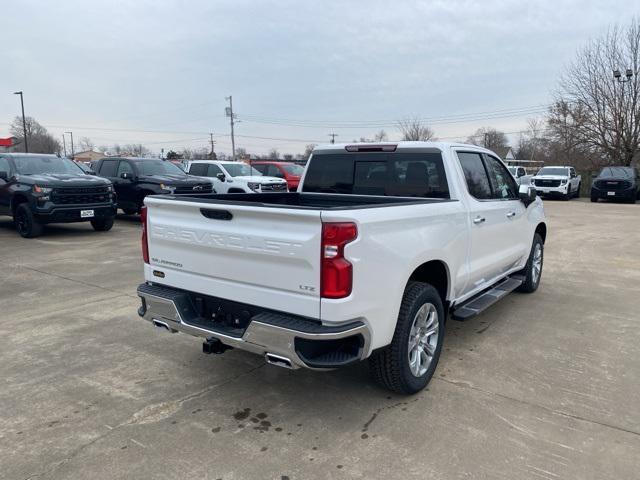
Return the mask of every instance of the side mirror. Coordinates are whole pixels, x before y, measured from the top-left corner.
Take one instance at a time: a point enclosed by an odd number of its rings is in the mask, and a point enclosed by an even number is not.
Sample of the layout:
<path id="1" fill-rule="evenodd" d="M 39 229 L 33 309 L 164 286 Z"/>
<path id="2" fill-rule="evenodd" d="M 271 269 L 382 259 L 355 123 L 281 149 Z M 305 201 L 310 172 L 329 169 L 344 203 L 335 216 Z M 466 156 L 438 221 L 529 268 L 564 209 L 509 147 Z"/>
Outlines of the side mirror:
<path id="1" fill-rule="evenodd" d="M 216 178 L 222 182 L 224 182 L 226 178 L 227 177 L 223 174 L 225 173 L 218 173 L 216 176 Z"/>
<path id="2" fill-rule="evenodd" d="M 4 171 L 0 171 L 0 179 L 5 181 L 6 182 L 8 181 L 9 177 L 9 176 L 8 172 Z"/>
<path id="3" fill-rule="evenodd" d="M 127 172 L 124 172 L 120 174 L 120 178 L 127 180 L 131 180 L 132 178 L 132 174 Z"/>
<path id="4" fill-rule="evenodd" d="M 537 194 L 536 190 L 533 186 L 529 185 L 519 185 L 519 198 L 525 205 L 527 207 L 536 200 Z"/>

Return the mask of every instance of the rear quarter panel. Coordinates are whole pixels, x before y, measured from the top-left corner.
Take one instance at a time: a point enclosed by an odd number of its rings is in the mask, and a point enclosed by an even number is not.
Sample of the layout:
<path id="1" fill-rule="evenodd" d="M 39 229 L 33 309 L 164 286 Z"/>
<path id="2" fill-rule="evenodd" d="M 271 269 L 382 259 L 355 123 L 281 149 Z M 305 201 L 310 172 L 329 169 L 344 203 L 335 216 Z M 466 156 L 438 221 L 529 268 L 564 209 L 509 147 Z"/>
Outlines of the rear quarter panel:
<path id="1" fill-rule="evenodd" d="M 342 299 L 321 299 L 321 318 L 324 323 L 336 323 L 358 318 L 369 324 L 373 332 L 372 345 L 374 349 L 387 345 L 393 337 L 402 298 L 407 283 L 414 270 L 427 261 L 440 260 L 446 264 L 449 271 L 449 285 L 458 285 L 466 280 L 467 224 L 467 214 L 461 202 L 455 200 L 447 202 L 340 211 L 322 211 L 322 222 L 356 222 L 358 229 L 358 238 L 345 247 L 345 256 L 353 265 L 353 290 L 349 297 Z M 450 286 L 448 295 L 455 295 Z"/>

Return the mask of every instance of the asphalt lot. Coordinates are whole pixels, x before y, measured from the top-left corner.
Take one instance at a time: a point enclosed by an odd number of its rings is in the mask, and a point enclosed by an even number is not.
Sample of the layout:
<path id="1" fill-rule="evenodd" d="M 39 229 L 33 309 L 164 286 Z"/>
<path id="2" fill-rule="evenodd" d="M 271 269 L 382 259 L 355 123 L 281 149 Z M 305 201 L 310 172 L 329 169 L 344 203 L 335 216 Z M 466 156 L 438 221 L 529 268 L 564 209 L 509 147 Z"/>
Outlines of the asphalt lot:
<path id="1" fill-rule="evenodd" d="M 545 201 L 550 226 L 541 288 L 533 295 L 513 294 L 477 318 L 464 323 L 449 321 L 444 354 L 428 390 L 409 398 L 392 395 L 369 382 L 365 364 L 332 373 L 290 371 L 267 365 L 259 357 L 233 350 L 220 356 L 202 354 L 199 339 L 165 333 L 138 319 L 135 289 L 142 280 L 137 218 L 120 217 L 111 233 L 95 233 L 88 224 L 51 227 L 41 239 L 24 240 L 13 230 L 9 217 L 0 217 L 0 379 L 0 479 L 104 479 L 147 478 L 266 479 L 357 478 L 638 479 L 640 467 L 640 205 Z"/>

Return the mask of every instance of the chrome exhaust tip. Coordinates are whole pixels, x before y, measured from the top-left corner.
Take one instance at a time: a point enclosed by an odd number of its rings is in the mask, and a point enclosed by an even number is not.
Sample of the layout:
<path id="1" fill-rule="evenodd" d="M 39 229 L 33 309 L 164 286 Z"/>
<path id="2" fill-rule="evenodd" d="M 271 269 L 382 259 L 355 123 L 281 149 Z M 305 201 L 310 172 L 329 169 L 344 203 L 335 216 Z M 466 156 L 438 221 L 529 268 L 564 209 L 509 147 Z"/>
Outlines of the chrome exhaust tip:
<path id="1" fill-rule="evenodd" d="M 265 359 L 267 363 L 284 368 L 290 369 L 294 369 L 294 366 L 289 358 L 274 354 L 270 353 L 265 353 Z"/>

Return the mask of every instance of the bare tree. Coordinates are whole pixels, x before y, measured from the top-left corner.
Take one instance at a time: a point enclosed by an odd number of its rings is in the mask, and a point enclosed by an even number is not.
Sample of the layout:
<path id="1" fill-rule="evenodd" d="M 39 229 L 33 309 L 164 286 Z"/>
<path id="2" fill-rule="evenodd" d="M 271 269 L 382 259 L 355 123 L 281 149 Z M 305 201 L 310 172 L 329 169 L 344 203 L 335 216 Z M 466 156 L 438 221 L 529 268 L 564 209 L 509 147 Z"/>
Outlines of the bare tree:
<path id="1" fill-rule="evenodd" d="M 272 148 L 269 152 L 268 154 L 268 158 L 271 159 L 276 160 L 280 158 L 280 154 L 278 150 L 276 148 Z"/>
<path id="2" fill-rule="evenodd" d="M 515 153 L 515 157 L 518 159 L 536 160 L 536 155 L 540 155 L 541 146 L 545 139 L 544 135 L 545 135 L 544 121 L 538 118 L 532 118 L 527 120 L 527 129 L 521 133 L 518 142 Z"/>
<path id="3" fill-rule="evenodd" d="M 502 149 L 508 147 L 508 142 L 505 133 L 492 127 L 483 127 L 478 129 L 477 129 L 475 133 L 467 138 L 466 142 L 492 150 Z"/>
<path id="4" fill-rule="evenodd" d="M 382 129 L 374 135 L 374 141 L 379 142 L 383 142 L 388 140 L 388 137 L 386 132 L 384 132 L 386 131 Z"/>
<path id="5" fill-rule="evenodd" d="M 79 147 L 81 151 L 86 151 L 93 150 L 95 146 L 95 143 L 91 141 L 91 139 L 87 137 L 82 137 L 79 142 Z"/>
<path id="6" fill-rule="evenodd" d="M 30 153 L 43 153 L 47 154 L 60 153 L 61 147 L 60 142 L 53 137 L 49 132 L 32 117 L 25 117 L 26 130 L 27 134 L 29 150 Z M 16 138 L 16 144 L 15 151 L 22 151 L 24 140 L 24 129 L 21 117 L 16 116 L 10 126 L 9 130 L 11 135 Z"/>
<path id="7" fill-rule="evenodd" d="M 402 139 L 406 141 L 428 141 L 435 138 L 433 130 L 422 123 L 420 119 L 416 117 L 408 117 L 397 122 L 398 127 L 402 134 Z"/>
<path id="8" fill-rule="evenodd" d="M 575 60 L 562 77 L 558 94 L 559 100 L 568 104 L 569 116 L 571 120 L 572 138 L 581 146 L 600 153 L 605 160 L 601 163 L 630 165 L 634 158 L 640 154 L 640 17 L 636 17 L 627 28 L 613 27 L 604 35 L 593 40 L 578 53 Z M 619 71 L 620 79 L 614 79 L 613 71 Z"/>

